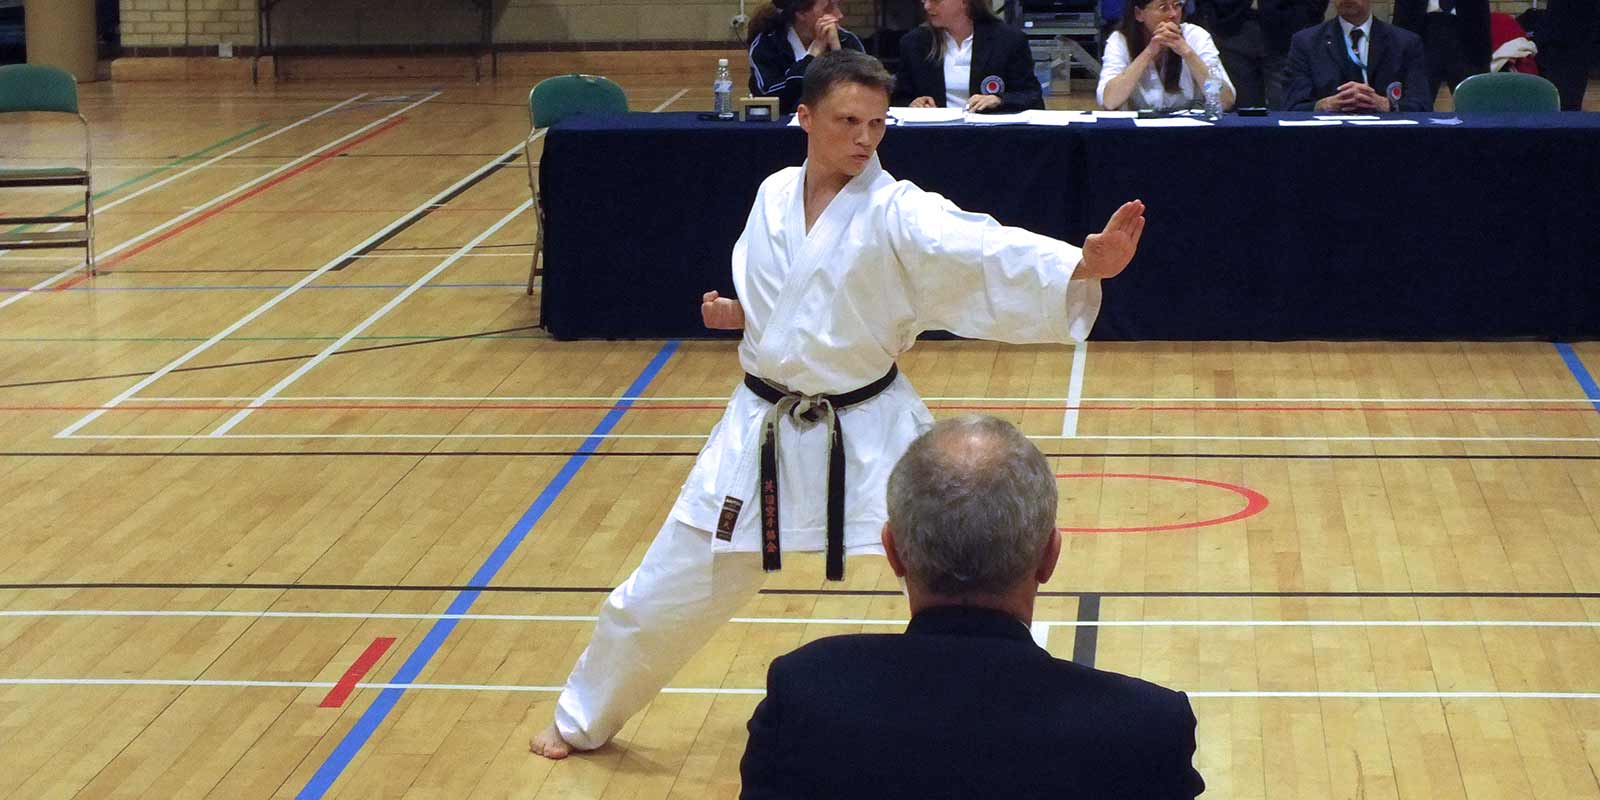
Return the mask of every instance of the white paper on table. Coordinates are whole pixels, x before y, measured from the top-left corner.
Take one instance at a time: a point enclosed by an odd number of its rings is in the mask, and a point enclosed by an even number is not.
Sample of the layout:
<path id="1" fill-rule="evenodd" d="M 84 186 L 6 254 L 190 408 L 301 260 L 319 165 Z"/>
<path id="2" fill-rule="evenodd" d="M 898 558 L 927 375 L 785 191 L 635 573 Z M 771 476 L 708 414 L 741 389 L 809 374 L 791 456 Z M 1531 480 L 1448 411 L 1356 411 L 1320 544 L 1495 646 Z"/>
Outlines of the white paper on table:
<path id="1" fill-rule="evenodd" d="M 1342 124 L 1342 120 L 1332 119 L 1309 119 L 1307 120 L 1279 120 L 1277 125 L 1285 127 L 1311 127 L 1334 126 Z"/>
<path id="2" fill-rule="evenodd" d="M 1357 115 L 1341 114 L 1339 115 L 1320 115 L 1314 116 L 1314 119 L 1321 120 L 1355 121 L 1374 120 L 1378 120 L 1382 118 L 1372 115 Z"/>
<path id="3" fill-rule="evenodd" d="M 1143 128 L 1168 128 L 1191 127 L 1207 127 L 1212 126 L 1211 122 L 1188 117 L 1173 117 L 1169 118 L 1135 119 L 1135 126 Z"/>
<path id="4" fill-rule="evenodd" d="M 1464 122 L 1459 118 L 1430 118 L 1429 122 L 1433 124 L 1454 126 L 1453 125 L 1461 125 Z"/>
<path id="5" fill-rule="evenodd" d="M 1006 114 L 969 113 L 964 115 L 964 123 L 974 125 L 1017 125 L 1028 124 L 1029 120 L 1028 111 L 1018 113 Z"/>
<path id="6" fill-rule="evenodd" d="M 1042 109 L 1035 109 L 1024 112 L 1028 117 L 1028 125 L 1063 126 L 1070 124 L 1096 123 L 1098 118 L 1088 113 L 1079 111 Z"/>
<path id="7" fill-rule="evenodd" d="M 1369 120 L 1364 119 L 1351 121 L 1352 125 L 1374 126 L 1413 125 L 1419 124 L 1417 120 L 1411 119 L 1375 119 Z"/>
<path id="8" fill-rule="evenodd" d="M 1127 111 L 1113 110 L 1109 111 L 1103 110 L 1092 111 L 1093 116 L 1100 119 L 1134 119 L 1138 116 L 1136 111 Z"/>
<path id="9" fill-rule="evenodd" d="M 958 108 L 927 108 L 893 107 L 889 109 L 889 115 L 900 122 L 906 124 L 957 124 L 962 122 L 965 110 Z"/>

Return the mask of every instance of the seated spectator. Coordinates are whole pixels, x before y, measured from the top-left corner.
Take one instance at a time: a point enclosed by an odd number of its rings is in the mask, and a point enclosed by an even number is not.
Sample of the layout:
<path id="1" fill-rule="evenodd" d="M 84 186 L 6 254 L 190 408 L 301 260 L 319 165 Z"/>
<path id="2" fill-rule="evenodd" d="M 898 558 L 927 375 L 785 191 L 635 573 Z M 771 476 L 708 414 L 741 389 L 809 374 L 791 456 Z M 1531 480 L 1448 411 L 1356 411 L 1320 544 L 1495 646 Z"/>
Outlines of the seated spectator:
<path id="1" fill-rule="evenodd" d="M 1057 483 L 1045 458 L 1015 427 L 993 417 L 972 416 L 941 421 L 913 442 L 891 473 L 887 493 L 888 519 L 882 537 L 890 568 L 903 580 L 913 618 L 904 634 L 857 634 L 820 639 L 771 662 L 766 694 L 749 723 L 750 738 L 741 766 L 744 798 L 873 798 L 1193 798 L 1205 789 L 1193 765 L 1196 721 L 1186 695 L 1145 682 L 1054 658 L 1029 635 L 1036 593 L 1056 567 L 1063 541 L 1056 527 Z"/>
<path id="2" fill-rule="evenodd" d="M 1336 18 L 1301 31 L 1292 38 L 1285 79 L 1285 106 L 1286 110 L 1364 113 L 1396 111 L 1431 111 L 1433 107 L 1421 40 L 1417 35 L 1371 17 L 1371 0 L 1335 0 Z"/>
<path id="3" fill-rule="evenodd" d="M 1222 82 L 1222 107 L 1229 110 L 1235 102 L 1234 87 L 1221 62 L 1218 50 L 1209 33 L 1196 25 L 1183 23 L 1184 7 L 1178 0 L 1132 0 L 1117 29 L 1106 41 L 1097 93 L 1098 103 L 1105 109 L 1117 109 L 1170 111 L 1197 106 L 1203 102 L 1204 84 L 1214 73 Z"/>
<path id="4" fill-rule="evenodd" d="M 1330 0 L 1200 0 L 1196 14 L 1189 17 L 1197 20 L 1212 36 L 1220 52 L 1221 61 L 1236 91 L 1236 104 L 1241 107 L 1282 107 L 1283 70 L 1289 47 L 1290 37 L 1299 30 L 1322 21 Z"/>
<path id="5" fill-rule="evenodd" d="M 772 0 L 769 4 L 757 11 L 748 24 L 750 67 L 749 88 L 752 96 L 778 97 L 779 113 L 792 114 L 798 105 L 803 86 L 805 72 L 814 58 L 828 52 L 844 48 L 865 52 L 860 38 L 840 27 L 843 17 L 838 0 Z"/>
<path id="6" fill-rule="evenodd" d="M 900 44 L 900 62 L 891 104 L 928 108 L 959 108 L 973 112 L 1013 113 L 1032 108 L 1044 108 L 1042 88 L 1034 71 L 1034 64 L 1027 38 L 1021 31 L 1003 23 L 991 11 L 987 0 L 922 0 L 928 21 L 904 35 Z"/>

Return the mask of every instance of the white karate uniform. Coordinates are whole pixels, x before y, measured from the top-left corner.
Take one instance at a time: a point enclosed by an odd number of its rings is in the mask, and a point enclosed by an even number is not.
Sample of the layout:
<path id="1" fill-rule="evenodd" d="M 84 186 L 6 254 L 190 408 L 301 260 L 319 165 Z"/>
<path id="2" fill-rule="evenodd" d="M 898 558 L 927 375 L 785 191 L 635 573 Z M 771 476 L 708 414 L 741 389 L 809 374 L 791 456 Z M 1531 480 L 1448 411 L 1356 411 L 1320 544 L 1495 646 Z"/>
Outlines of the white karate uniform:
<path id="1" fill-rule="evenodd" d="M 1082 252 L 1073 246 L 961 210 L 942 197 L 891 177 L 874 156 L 864 171 L 846 185 L 806 232 L 803 195 L 804 167 L 783 169 L 764 181 L 733 255 L 734 281 L 746 320 L 739 356 L 744 371 L 803 394 L 843 394 L 882 377 L 924 330 L 943 329 L 968 337 L 1019 343 L 1067 343 L 1087 337 L 1102 301 L 1099 280 L 1070 280 Z M 580 657 L 557 705 L 556 723 L 564 739 L 579 749 L 597 748 L 617 732 L 761 585 L 759 502 L 756 493 L 761 424 L 770 406 L 740 383 L 697 459 L 664 527 L 636 572 L 606 600 L 590 648 Z M 930 413 L 902 374 L 882 394 L 839 412 L 846 457 L 845 542 L 848 554 L 880 553 L 888 474 L 912 440 L 933 424 Z M 785 553 L 824 550 L 829 428 L 784 417 L 780 423 L 779 472 L 782 548 Z M 727 497 L 742 500 L 742 509 L 727 541 L 713 535 Z"/>

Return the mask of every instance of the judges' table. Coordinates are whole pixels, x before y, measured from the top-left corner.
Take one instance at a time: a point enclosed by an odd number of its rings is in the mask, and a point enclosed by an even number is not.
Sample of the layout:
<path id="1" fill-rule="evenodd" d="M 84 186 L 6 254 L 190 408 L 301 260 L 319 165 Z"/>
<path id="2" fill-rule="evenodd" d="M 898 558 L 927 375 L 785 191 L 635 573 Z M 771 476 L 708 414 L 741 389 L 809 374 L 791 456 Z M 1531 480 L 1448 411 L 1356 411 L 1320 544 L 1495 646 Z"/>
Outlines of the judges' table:
<path id="1" fill-rule="evenodd" d="M 879 151 L 885 170 L 998 220 L 1078 243 L 1126 199 L 1144 199 L 1149 223 L 1138 255 L 1123 276 L 1107 284 L 1097 339 L 1600 338 L 1600 114 L 1404 115 L 1413 125 L 1282 127 L 1279 121 L 1308 119 L 1302 114 L 1227 119 L 1212 127 L 1142 128 L 1123 118 L 1066 126 L 898 126 L 890 129 Z M 729 255 L 762 178 L 805 157 L 803 132 L 775 125 L 708 122 L 691 113 L 576 118 L 549 132 L 540 169 L 546 225 L 542 320 L 559 338 L 702 336 L 698 298 L 708 288 L 731 294 Z"/>

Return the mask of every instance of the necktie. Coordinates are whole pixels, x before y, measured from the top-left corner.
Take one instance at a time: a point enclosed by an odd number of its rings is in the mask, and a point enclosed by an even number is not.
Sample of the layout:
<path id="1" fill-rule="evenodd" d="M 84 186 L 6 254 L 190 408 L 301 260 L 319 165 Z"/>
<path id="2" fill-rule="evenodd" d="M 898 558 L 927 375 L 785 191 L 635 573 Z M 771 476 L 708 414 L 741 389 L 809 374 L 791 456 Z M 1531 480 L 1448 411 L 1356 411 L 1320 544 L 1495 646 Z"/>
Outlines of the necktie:
<path id="1" fill-rule="evenodd" d="M 1359 28 L 1353 28 L 1350 32 L 1351 47 L 1352 52 L 1359 62 L 1360 56 L 1360 44 L 1365 34 L 1363 30 Z"/>

